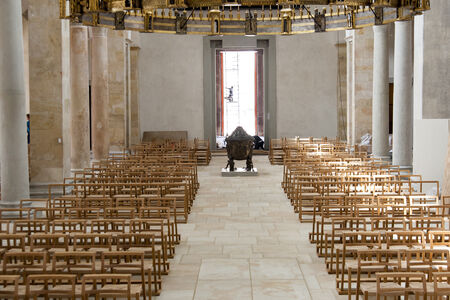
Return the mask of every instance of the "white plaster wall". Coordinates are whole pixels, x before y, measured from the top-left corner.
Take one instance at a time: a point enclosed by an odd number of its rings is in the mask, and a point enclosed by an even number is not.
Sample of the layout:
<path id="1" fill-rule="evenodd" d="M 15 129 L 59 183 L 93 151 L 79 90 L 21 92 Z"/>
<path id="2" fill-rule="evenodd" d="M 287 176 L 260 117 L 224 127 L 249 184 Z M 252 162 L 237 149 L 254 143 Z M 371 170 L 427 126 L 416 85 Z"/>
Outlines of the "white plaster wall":
<path id="1" fill-rule="evenodd" d="M 203 138 L 204 134 L 203 123 L 203 37 L 153 34 L 141 34 L 140 43 L 141 47 L 139 60 L 140 96 L 140 109 L 141 139 L 143 131 L 167 131 L 188 130 L 189 140 L 196 137 Z"/>
<path id="2" fill-rule="evenodd" d="M 424 13 L 424 93 L 423 104 L 423 117 L 429 119 L 450 119 L 450 59 L 450 0 L 433 0 L 431 3 L 431 10 Z"/>
<path id="3" fill-rule="evenodd" d="M 413 164 L 413 170 L 414 174 L 421 174 L 424 180 L 437 180 L 441 183 L 440 188 L 442 189 L 447 158 L 449 131 L 449 122 L 445 119 L 441 120 L 437 119 L 423 119 L 423 104 L 424 98 L 423 94 L 424 70 L 424 17 L 419 15 L 415 17 L 414 32 L 414 45 L 415 49 L 414 56 L 414 109 Z M 429 185 L 425 187 L 425 192 L 432 192 Z"/>
<path id="4" fill-rule="evenodd" d="M 277 37 L 277 133 L 278 137 L 309 136 L 324 136 L 333 137 L 337 136 L 337 97 L 338 75 L 338 50 L 336 46 L 338 39 L 338 33 L 322 33 L 293 36 Z"/>
<path id="5" fill-rule="evenodd" d="M 337 97 L 338 75 L 338 33 L 322 33 L 284 37 L 277 37 L 276 43 L 277 105 L 277 136 L 324 136 L 335 137 L 337 133 Z M 140 34 L 140 104 L 141 136 L 143 131 L 176 130 L 188 130 L 190 139 L 204 136 L 203 119 L 203 37 L 149 34 Z"/>
<path id="6" fill-rule="evenodd" d="M 423 180 L 438 180 L 443 184 L 444 173 L 446 162 L 448 142 L 448 120 L 414 119 L 414 141 L 413 164 L 413 170 L 414 174 L 420 174 L 423 176 Z"/>

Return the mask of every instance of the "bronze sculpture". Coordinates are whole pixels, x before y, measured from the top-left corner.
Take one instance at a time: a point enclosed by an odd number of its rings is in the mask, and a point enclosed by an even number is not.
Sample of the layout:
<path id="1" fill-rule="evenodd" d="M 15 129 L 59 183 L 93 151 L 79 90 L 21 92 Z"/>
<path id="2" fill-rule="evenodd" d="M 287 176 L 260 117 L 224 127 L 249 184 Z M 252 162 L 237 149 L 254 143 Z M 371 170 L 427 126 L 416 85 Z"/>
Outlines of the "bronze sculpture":
<path id="1" fill-rule="evenodd" d="M 227 169 L 229 166 L 231 172 L 235 170 L 234 164 L 234 160 L 246 160 L 246 171 L 252 171 L 253 167 L 252 158 L 254 143 L 254 138 L 246 133 L 246 131 L 240 126 L 238 126 L 231 135 L 226 138 L 226 145 L 228 160 Z"/>

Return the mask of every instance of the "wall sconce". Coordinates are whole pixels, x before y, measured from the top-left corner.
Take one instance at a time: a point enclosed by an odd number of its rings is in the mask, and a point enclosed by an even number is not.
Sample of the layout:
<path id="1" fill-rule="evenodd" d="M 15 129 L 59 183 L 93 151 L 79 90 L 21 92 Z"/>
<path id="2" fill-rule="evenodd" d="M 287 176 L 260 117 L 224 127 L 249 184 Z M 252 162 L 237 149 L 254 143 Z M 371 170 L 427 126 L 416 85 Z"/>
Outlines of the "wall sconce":
<path id="1" fill-rule="evenodd" d="M 188 21 L 187 16 L 185 11 L 181 14 L 177 12 L 175 13 L 176 17 L 176 34 L 187 34 L 187 23 Z"/>
<path id="2" fill-rule="evenodd" d="M 121 11 L 124 11 L 125 7 L 125 0 L 110 0 L 109 5 L 109 10 L 114 13 Z"/>
<path id="3" fill-rule="evenodd" d="M 283 8 L 281 11 L 282 25 L 281 23 L 282 28 L 281 29 L 282 35 L 290 35 L 292 32 L 292 18 L 293 12 L 291 8 Z"/>
<path id="4" fill-rule="evenodd" d="M 250 12 L 250 13 L 246 13 L 245 28 L 245 36 L 256 36 L 257 34 L 257 20 L 255 16 Z"/>
<path id="5" fill-rule="evenodd" d="M 221 24 L 220 17 L 221 11 L 218 9 L 210 9 L 208 13 L 208 17 L 211 23 L 211 35 L 220 35 L 221 29 Z"/>

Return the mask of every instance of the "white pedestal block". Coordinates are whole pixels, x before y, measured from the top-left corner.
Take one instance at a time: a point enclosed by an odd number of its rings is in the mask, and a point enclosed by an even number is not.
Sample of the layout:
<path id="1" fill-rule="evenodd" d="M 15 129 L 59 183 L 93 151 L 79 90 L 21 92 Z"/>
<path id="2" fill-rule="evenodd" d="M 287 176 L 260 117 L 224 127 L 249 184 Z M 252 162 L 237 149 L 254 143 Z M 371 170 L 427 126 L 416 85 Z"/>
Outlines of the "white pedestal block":
<path id="1" fill-rule="evenodd" d="M 258 172 L 257 168 L 254 168 L 250 171 L 248 171 L 244 168 L 238 168 L 234 171 L 230 171 L 229 168 L 222 168 L 222 176 L 225 177 L 232 177 L 251 176 L 258 176 Z"/>

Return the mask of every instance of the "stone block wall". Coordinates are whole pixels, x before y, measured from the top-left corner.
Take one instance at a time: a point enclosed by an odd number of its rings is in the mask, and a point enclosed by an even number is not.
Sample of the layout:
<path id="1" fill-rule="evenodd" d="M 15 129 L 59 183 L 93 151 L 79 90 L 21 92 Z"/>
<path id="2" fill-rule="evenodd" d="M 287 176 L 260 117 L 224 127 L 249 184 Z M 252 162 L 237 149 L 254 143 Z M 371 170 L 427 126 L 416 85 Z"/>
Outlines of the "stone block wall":
<path id="1" fill-rule="evenodd" d="M 336 45 L 338 52 L 338 82 L 337 103 L 338 137 L 342 140 L 346 140 L 347 120 L 347 64 L 347 54 L 346 43 L 343 39 L 339 39 Z"/>
<path id="2" fill-rule="evenodd" d="M 354 105 L 355 121 L 355 142 L 360 144 L 362 135 L 368 133 L 372 134 L 372 108 L 373 86 L 373 50 L 374 44 L 373 29 L 370 27 L 356 30 L 355 31 L 354 35 L 355 57 L 355 85 L 355 101 Z"/>
<path id="3" fill-rule="evenodd" d="M 55 0 L 33 0 L 28 3 L 29 57 L 29 75 L 31 127 L 31 158 L 30 162 L 31 168 L 31 182 L 38 183 L 61 182 L 63 174 L 63 146 L 57 140 L 62 137 L 62 91 L 61 86 L 62 82 L 61 69 L 61 22 L 59 18 L 59 9 Z"/>
<path id="4" fill-rule="evenodd" d="M 131 112 L 130 110 L 131 118 L 131 134 L 130 141 L 131 145 L 140 143 L 141 139 L 140 138 L 140 131 L 139 108 L 139 57 L 140 47 L 131 47 L 130 52 L 131 74 Z"/>
<path id="5" fill-rule="evenodd" d="M 118 31 L 108 30 L 108 50 L 109 72 L 109 105 L 110 109 L 109 116 L 110 150 L 121 150 L 125 145 L 125 95 L 125 42 L 124 31 Z"/>

